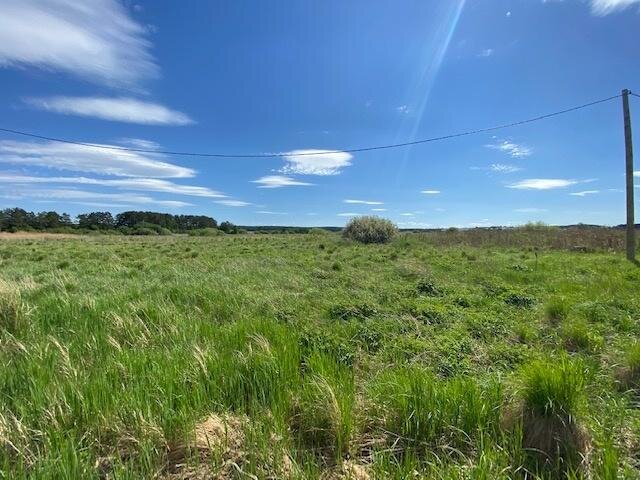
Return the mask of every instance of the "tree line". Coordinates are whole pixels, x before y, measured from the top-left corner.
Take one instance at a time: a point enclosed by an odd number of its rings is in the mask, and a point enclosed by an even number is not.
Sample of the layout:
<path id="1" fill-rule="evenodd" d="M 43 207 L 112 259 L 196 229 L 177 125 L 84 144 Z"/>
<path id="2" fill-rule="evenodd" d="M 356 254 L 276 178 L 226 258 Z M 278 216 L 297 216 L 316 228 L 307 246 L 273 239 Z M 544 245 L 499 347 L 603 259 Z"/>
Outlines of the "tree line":
<path id="1" fill-rule="evenodd" d="M 204 215 L 176 215 L 164 213 L 144 211 L 128 211 L 113 215 L 107 211 L 99 211 L 80 214 L 75 221 L 66 213 L 60 214 L 54 211 L 30 212 L 20 208 L 9 208 L 0 211 L 0 230 L 9 232 L 34 230 L 41 231 L 117 231 L 127 234 L 148 234 L 183 233 L 200 229 L 219 229 L 227 233 L 237 233 L 238 229 L 235 225 L 228 221 L 222 222 L 219 226 L 215 219 Z"/>

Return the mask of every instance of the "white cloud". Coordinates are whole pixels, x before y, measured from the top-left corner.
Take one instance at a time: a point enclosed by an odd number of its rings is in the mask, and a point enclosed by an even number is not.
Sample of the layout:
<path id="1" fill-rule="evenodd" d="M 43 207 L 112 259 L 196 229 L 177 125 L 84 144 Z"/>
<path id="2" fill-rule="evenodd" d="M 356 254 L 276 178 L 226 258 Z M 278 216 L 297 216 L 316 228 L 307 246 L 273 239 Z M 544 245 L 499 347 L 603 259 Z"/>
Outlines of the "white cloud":
<path id="1" fill-rule="evenodd" d="M 150 191 L 191 196 L 217 198 L 223 198 L 227 196 L 219 192 L 205 187 L 177 184 L 163 179 L 141 178 L 107 179 L 80 177 L 44 177 L 21 175 L 0 172 L 0 183 L 7 183 L 23 185 L 26 184 L 72 184 L 93 185 L 111 187 L 124 190 L 145 191 Z"/>
<path id="2" fill-rule="evenodd" d="M 32 65 L 44 69 L 66 72 L 94 82 L 110 85 L 134 85 L 141 80 L 158 76 L 158 68 L 150 51 L 151 44 L 145 37 L 145 28 L 133 20 L 123 6 L 117 0 L 93 0 L 89 2 L 81 0 L 1 0 L 0 5 L 0 67 Z"/>
<path id="3" fill-rule="evenodd" d="M 402 213 L 399 215 L 404 216 L 414 216 L 414 213 L 406 212 L 407 213 Z"/>
<path id="4" fill-rule="evenodd" d="M 640 177 L 640 171 L 635 171 L 634 170 L 633 175 L 636 177 Z"/>
<path id="5" fill-rule="evenodd" d="M 338 213 L 337 216 L 348 217 L 353 217 L 363 215 L 359 213 L 348 212 L 344 212 L 346 213 Z"/>
<path id="6" fill-rule="evenodd" d="M 530 156 L 533 153 L 531 148 L 524 145 L 517 144 L 510 141 L 505 140 L 495 144 L 490 144 L 484 145 L 488 148 L 499 150 L 515 158 L 521 158 Z"/>
<path id="7" fill-rule="evenodd" d="M 29 165 L 82 172 L 88 172 L 106 175 L 134 177 L 182 178 L 195 176 L 195 170 L 162 161 L 164 157 L 158 154 L 143 154 L 134 152 L 55 142 L 34 142 L 0 141 L 0 162 L 23 165 Z M 104 147 L 112 147 L 116 145 L 100 145 Z"/>
<path id="8" fill-rule="evenodd" d="M 489 169 L 494 172 L 501 173 L 511 173 L 516 172 L 522 170 L 522 168 L 511 164 L 494 163 L 489 166 Z"/>
<path id="9" fill-rule="evenodd" d="M 252 183 L 260 184 L 259 188 L 278 188 L 288 186 L 307 186 L 312 185 L 311 183 L 303 182 L 295 180 L 291 177 L 276 175 L 272 175 L 268 176 L 264 176 L 256 180 L 253 180 Z"/>
<path id="10" fill-rule="evenodd" d="M 375 205 L 383 205 L 383 202 L 377 201 L 355 200 L 357 199 L 346 199 L 345 198 L 344 203 L 350 204 L 354 204 Z"/>
<path id="11" fill-rule="evenodd" d="M 351 160 L 353 157 L 350 153 L 339 151 L 329 150 L 301 149 L 288 152 L 286 152 L 284 158 L 287 163 L 281 170 L 282 173 L 291 174 L 322 175 L 334 175 L 339 174 L 342 168 L 351 165 Z"/>
<path id="12" fill-rule="evenodd" d="M 565 179 L 526 179 L 506 186 L 509 188 L 516 189 L 540 190 L 544 190 L 560 188 L 564 188 L 579 183 L 578 181 Z"/>
<path id="13" fill-rule="evenodd" d="M 230 200 L 221 200 L 214 202 L 216 203 L 231 207 L 243 207 L 251 205 L 251 203 L 243 201 L 238 200 L 234 200 L 228 199 Z"/>
<path id="14" fill-rule="evenodd" d="M 408 105 L 401 105 L 397 107 L 396 108 L 396 109 L 399 113 L 404 114 L 405 114 L 409 113 L 410 109 Z"/>
<path id="15" fill-rule="evenodd" d="M 385 208 L 374 208 L 372 209 L 371 210 L 371 211 L 376 212 L 385 212 L 388 210 Z"/>
<path id="16" fill-rule="evenodd" d="M 181 112 L 170 109 L 158 103 L 143 101 L 128 97 L 73 97 L 58 96 L 46 98 L 30 98 L 24 101 L 37 108 L 57 113 L 88 117 L 93 117 L 113 121 L 150 125 L 186 125 L 195 123 L 189 116 Z"/>
<path id="17" fill-rule="evenodd" d="M 441 191 L 437 190 L 422 190 L 421 193 L 429 195 L 436 195 L 441 193 Z"/>
<path id="18" fill-rule="evenodd" d="M 569 194 L 573 196 L 578 196 L 582 197 L 599 193 L 599 190 L 586 190 L 588 191 L 574 192 Z"/>
<path id="19" fill-rule="evenodd" d="M 260 211 L 255 212 L 259 214 L 274 215 L 288 215 L 288 213 L 286 212 L 279 212 L 260 210 L 262 211 Z"/>
<path id="20" fill-rule="evenodd" d="M 549 211 L 546 209 L 533 207 L 529 207 L 527 208 L 522 208 L 514 209 L 514 212 L 523 213 L 540 213 Z"/>
<path id="21" fill-rule="evenodd" d="M 99 202 L 104 201 L 129 204 L 144 205 L 154 205 L 179 208 L 192 205 L 192 204 L 180 201 L 168 200 L 158 200 L 148 196 L 130 193 L 103 193 L 80 190 L 70 189 L 24 189 L 9 190 L 8 195 L 14 198 L 24 198 L 35 199 L 56 200 L 68 202 Z"/>
<path id="22" fill-rule="evenodd" d="M 593 14 L 600 16 L 606 15 L 618 11 L 623 10 L 635 4 L 640 3 L 640 0 L 591 0 L 591 7 Z"/>
<path id="23" fill-rule="evenodd" d="M 477 56 L 480 57 L 489 57 L 493 55 L 494 51 L 492 48 L 486 48 L 479 52 Z"/>

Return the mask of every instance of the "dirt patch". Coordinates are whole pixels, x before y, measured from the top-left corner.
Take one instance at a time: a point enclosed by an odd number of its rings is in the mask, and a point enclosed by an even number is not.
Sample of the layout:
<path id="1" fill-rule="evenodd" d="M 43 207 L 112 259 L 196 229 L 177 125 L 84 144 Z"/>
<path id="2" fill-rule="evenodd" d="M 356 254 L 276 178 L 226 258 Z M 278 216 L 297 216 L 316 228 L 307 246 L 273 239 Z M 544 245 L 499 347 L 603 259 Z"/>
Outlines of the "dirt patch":
<path id="1" fill-rule="evenodd" d="M 211 414 L 196 425 L 191 435 L 184 441 L 169 445 L 166 473 L 162 478 L 175 480 L 180 479 L 228 479 L 242 473 L 242 466 L 245 461 L 245 455 L 244 446 L 245 440 L 243 428 L 247 422 L 247 418 L 240 416 Z"/>

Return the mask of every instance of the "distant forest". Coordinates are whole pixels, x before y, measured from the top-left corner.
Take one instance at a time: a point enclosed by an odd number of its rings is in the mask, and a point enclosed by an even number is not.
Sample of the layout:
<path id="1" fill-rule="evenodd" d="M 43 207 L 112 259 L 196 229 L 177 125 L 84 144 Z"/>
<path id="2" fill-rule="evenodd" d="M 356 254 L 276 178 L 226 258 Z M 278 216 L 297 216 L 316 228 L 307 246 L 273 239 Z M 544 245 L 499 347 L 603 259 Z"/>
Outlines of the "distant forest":
<path id="1" fill-rule="evenodd" d="M 214 218 L 202 215 L 175 215 L 163 213 L 144 211 L 128 211 L 113 215 L 107 211 L 99 211 L 80 214 L 75 220 L 67 213 L 59 213 L 55 211 L 46 211 L 35 213 L 19 208 L 0 209 L 0 231 L 10 232 L 25 231 L 39 231 L 57 233 L 98 233 L 134 235 L 166 235 L 176 233 L 185 233 L 193 235 L 213 235 L 225 233 L 232 234 L 253 231 L 261 233 L 307 233 L 312 229 L 305 227 L 291 227 L 273 226 L 239 227 L 228 221 L 218 223 Z M 340 228 L 326 227 L 330 230 L 340 230 Z"/>

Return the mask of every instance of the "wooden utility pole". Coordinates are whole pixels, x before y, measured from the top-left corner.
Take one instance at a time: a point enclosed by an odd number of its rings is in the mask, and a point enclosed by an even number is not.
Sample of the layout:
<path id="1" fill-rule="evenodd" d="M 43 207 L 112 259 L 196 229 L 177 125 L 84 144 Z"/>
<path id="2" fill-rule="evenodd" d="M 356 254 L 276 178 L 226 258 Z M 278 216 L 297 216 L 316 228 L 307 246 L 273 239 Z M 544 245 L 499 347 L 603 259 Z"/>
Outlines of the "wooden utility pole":
<path id="1" fill-rule="evenodd" d="M 635 261 L 636 240 L 635 231 L 634 206 L 633 150 L 630 111 L 628 98 L 630 93 L 628 89 L 624 89 L 622 93 L 625 141 L 626 157 L 626 198 L 627 216 L 626 245 L 627 259 L 631 261 Z"/>

